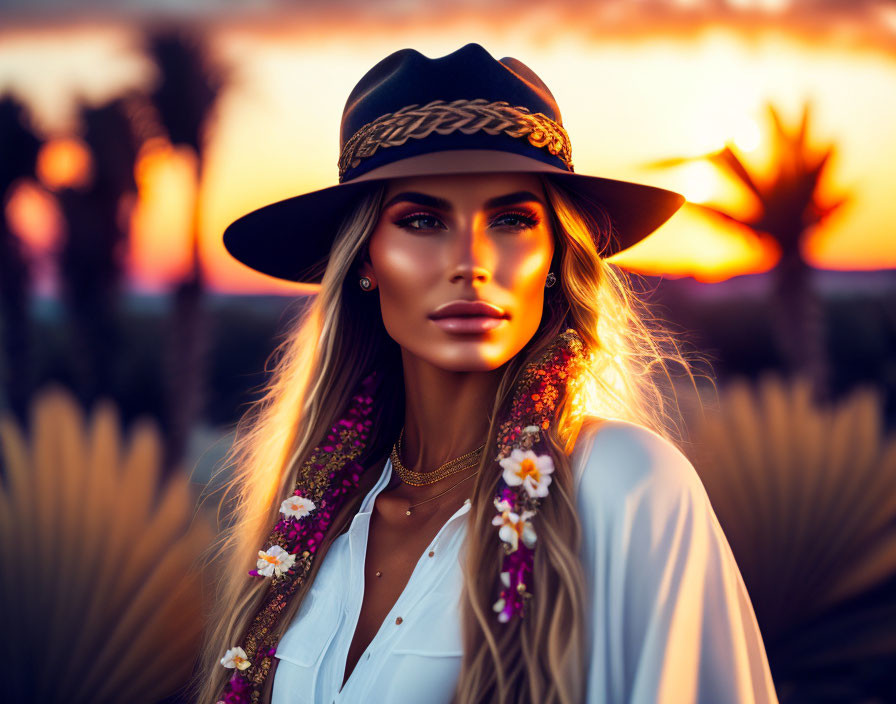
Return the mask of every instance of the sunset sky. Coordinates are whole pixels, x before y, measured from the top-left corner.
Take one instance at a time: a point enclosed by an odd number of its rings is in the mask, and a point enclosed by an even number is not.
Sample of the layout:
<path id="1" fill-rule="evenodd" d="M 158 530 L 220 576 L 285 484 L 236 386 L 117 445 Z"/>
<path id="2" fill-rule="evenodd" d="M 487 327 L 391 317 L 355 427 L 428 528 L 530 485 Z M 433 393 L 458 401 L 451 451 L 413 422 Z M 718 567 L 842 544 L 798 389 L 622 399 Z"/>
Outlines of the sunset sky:
<path id="1" fill-rule="evenodd" d="M 206 0 L 193 11 L 206 20 L 213 54 L 234 72 L 210 132 L 207 177 L 200 192 L 203 262 L 212 287 L 220 291 L 288 292 L 295 291 L 230 260 L 219 239 L 230 220 L 265 203 L 335 183 L 339 122 L 346 95 L 369 66 L 396 49 L 411 46 L 430 56 L 442 56 L 469 41 L 481 42 L 496 58 L 511 55 L 525 62 L 547 82 L 561 107 L 578 172 L 652 184 L 681 192 L 692 202 L 713 203 L 746 215 L 753 205 L 744 192 L 704 161 L 660 169 L 650 163 L 674 157 L 701 155 L 730 144 L 750 166 L 768 173 L 770 120 L 764 105 L 772 100 L 787 123 L 795 126 L 806 99 L 812 103 L 811 142 L 818 147 L 835 142 L 837 149 L 821 194 L 832 199 L 847 193 L 852 199 L 812 239 L 806 256 L 817 267 L 835 269 L 896 268 L 896 5 L 890 2 L 818 3 L 826 8 L 813 13 L 809 3 L 737 0 L 722 13 L 717 2 L 597 2 L 589 11 L 574 10 L 573 3 L 508 5 L 476 12 L 471 4 L 433 4 L 424 12 L 407 10 L 414 3 L 388 3 L 375 15 L 358 3 L 314 4 L 301 15 L 272 2 L 251 3 L 254 11 L 237 17 L 216 11 L 226 4 Z M 23 186 L 8 207 L 16 229 L 40 251 L 60 235 L 48 188 L 83 177 L 85 167 L 72 118 L 76 96 L 95 102 L 152 81 L 152 67 L 138 54 L 140 3 L 129 4 L 134 14 L 85 13 L 57 17 L 53 3 L 11 4 L 0 35 L 0 89 L 12 89 L 27 101 L 41 130 L 54 139 L 41 157 L 44 187 Z M 185 268 L 192 191 L 190 155 L 157 142 L 145 150 L 136 172 L 141 194 L 132 215 L 131 274 L 135 287 L 163 291 Z M 687 206 L 644 243 L 613 259 L 635 270 L 715 281 L 772 267 L 775 254 Z"/>

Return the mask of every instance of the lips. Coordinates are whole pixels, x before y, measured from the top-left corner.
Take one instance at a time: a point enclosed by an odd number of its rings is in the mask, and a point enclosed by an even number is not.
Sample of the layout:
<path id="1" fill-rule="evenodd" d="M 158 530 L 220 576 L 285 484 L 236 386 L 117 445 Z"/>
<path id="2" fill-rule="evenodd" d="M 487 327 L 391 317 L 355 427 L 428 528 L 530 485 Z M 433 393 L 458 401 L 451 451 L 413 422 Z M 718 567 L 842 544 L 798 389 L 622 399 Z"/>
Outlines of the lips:
<path id="1" fill-rule="evenodd" d="M 428 316 L 438 326 L 447 332 L 472 334 L 483 333 L 498 327 L 509 317 L 503 309 L 499 307 L 484 301 L 465 301 L 460 300 L 443 304 Z"/>
<path id="2" fill-rule="evenodd" d="M 465 318 L 476 317 L 507 318 L 506 313 L 499 307 L 484 301 L 464 301 L 458 300 L 441 305 L 429 315 L 430 319 L 436 320 L 447 318 Z"/>

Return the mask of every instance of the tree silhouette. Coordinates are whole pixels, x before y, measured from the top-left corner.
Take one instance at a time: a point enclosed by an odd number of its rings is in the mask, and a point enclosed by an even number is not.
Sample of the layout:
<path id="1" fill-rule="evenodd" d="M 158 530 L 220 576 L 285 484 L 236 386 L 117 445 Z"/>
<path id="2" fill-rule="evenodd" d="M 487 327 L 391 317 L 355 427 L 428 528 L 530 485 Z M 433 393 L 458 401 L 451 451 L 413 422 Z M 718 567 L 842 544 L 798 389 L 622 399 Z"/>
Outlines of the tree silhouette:
<path id="1" fill-rule="evenodd" d="M 31 268 L 24 245 L 10 229 L 5 213 L 13 188 L 21 179 L 33 176 L 36 159 L 41 143 L 28 125 L 24 109 L 20 102 L 12 96 L 6 95 L 0 98 L 0 210 L 0 324 L 0 336 L 3 348 L 3 362 L 0 372 L 8 397 L 8 405 L 19 420 L 24 423 L 32 381 L 30 345 L 30 327 L 28 321 L 28 305 L 31 280 Z"/>
<path id="2" fill-rule="evenodd" d="M 782 358 L 791 373 L 799 372 L 807 375 L 812 381 L 816 395 L 823 398 L 828 392 L 829 374 L 822 307 L 812 283 L 811 267 L 803 256 L 806 242 L 813 233 L 830 215 L 847 201 L 846 195 L 825 203 L 819 196 L 819 185 L 836 148 L 828 144 L 813 153 L 807 145 L 811 106 L 806 102 L 800 122 L 795 131 L 787 131 L 774 105 L 767 105 L 773 125 L 774 173 L 765 181 L 754 175 L 730 146 L 704 156 L 666 160 L 657 165 L 672 166 L 696 159 L 707 160 L 732 176 L 752 194 L 758 206 L 756 214 L 752 217 L 740 218 L 717 206 L 690 203 L 699 211 L 732 224 L 760 240 L 773 242 L 781 253 L 773 271 L 773 320 Z"/>
<path id="3" fill-rule="evenodd" d="M 66 222 L 66 234 L 60 244 L 57 257 L 59 272 L 60 292 L 69 320 L 73 343 L 69 360 L 73 367 L 75 387 L 84 402 L 89 403 L 100 397 L 114 397 L 120 359 L 121 337 L 118 317 L 120 294 L 128 242 L 129 225 L 123 206 L 137 194 L 134 173 L 139 143 L 132 126 L 127 98 L 121 97 L 96 107 L 82 106 L 80 112 L 84 140 L 92 156 L 91 179 L 85 187 L 66 187 L 56 194 Z"/>
<path id="4" fill-rule="evenodd" d="M 195 153 L 195 198 L 191 220 L 191 263 L 189 272 L 174 290 L 172 321 L 166 355 L 167 407 L 167 431 L 165 467 L 169 470 L 183 457 L 191 427 L 204 408 L 208 324 L 202 306 L 204 283 L 199 244 L 200 206 L 200 192 L 205 166 L 205 130 L 219 94 L 225 82 L 224 73 L 209 60 L 206 49 L 198 37 L 184 31 L 162 30 L 149 34 L 145 49 L 158 70 L 158 79 L 148 96 L 160 127 L 173 145 L 186 145 Z"/>

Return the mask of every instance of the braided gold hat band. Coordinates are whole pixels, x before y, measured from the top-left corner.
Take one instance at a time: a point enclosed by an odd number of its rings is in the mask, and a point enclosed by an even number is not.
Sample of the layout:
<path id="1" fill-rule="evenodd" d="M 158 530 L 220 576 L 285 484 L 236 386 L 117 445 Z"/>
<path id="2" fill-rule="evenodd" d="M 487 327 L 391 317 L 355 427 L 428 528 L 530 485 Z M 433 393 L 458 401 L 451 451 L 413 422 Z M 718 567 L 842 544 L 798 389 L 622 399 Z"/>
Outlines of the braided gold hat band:
<path id="1" fill-rule="evenodd" d="M 457 131 L 467 134 L 482 132 L 492 135 L 504 134 L 511 137 L 527 139 L 533 146 L 546 149 L 549 153 L 560 158 L 569 170 L 573 171 L 570 140 L 563 126 L 541 113 L 531 113 L 527 108 L 520 106 L 515 107 L 504 101 L 490 102 L 484 99 L 464 100 L 448 102 L 437 100 L 422 106 L 415 104 L 404 107 L 395 112 L 386 114 L 361 127 L 346 143 L 339 158 L 339 179 L 341 183 L 349 169 L 357 167 L 363 159 L 372 156 L 378 149 L 402 145 L 409 139 L 422 139 L 434 133 L 445 135 Z"/>

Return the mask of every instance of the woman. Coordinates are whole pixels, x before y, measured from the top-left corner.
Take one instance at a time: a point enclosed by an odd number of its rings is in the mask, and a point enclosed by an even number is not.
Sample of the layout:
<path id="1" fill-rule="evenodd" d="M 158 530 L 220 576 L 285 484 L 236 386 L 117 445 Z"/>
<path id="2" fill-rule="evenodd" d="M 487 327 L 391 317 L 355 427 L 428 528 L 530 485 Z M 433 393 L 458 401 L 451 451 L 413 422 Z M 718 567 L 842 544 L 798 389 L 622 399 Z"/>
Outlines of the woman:
<path id="1" fill-rule="evenodd" d="M 320 291 L 283 347 L 267 393 L 244 419 L 235 448 L 238 513 L 222 547 L 229 563 L 213 613 L 198 700 L 205 702 L 773 702 L 775 695 L 759 631 L 739 572 L 694 468 L 662 433 L 667 420 L 654 370 L 682 358 L 642 323 L 624 280 L 603 258 L 643 238 L 675 213 L 684 199 L 663 189 L 576 174 L 556 103 L 544 83 L 520 61 L 494 58 L 473 43 L 437 60 L 407 49 L 390 55 L 365 74 L 347 101 L 342 123 L 339 185 L 262 208 L 230 225 L 224 242 L 235 258 L 271 276 L 321 284 Z"/>

